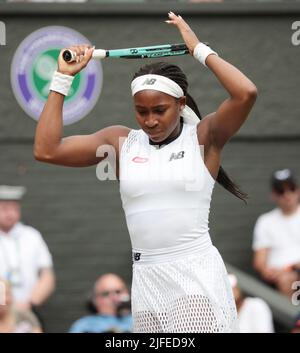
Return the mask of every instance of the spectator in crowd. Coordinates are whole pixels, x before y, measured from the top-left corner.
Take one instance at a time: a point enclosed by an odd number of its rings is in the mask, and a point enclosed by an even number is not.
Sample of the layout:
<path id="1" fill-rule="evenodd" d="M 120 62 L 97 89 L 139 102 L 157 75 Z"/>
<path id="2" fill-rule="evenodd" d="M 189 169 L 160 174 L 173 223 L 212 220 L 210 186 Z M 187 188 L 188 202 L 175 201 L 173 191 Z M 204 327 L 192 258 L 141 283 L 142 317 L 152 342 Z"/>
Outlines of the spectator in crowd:
<path id="1" fill-rule="evenodd" d="M 295 178 L 289 169 L 285 169 L 274 172 L 271 179 L 271 196 L 277 207 L 271 211 L 260 216 L 257 221 L 254 230 L 254 239 L 253 243 L 254 255 L 254 267 L 265 281 L 279 289 L 280 292 L 288 296 L 293 294 L 292 283 L 299 280 L 300 262 L 300 209 L 299 205 L 300 191 Z"/>
<path id="2" fill-rule="evenodd" d="M 21 311 L 15 308 L 12 303 L 12 295 L 10 286 L 8 282 L 0 279 L 0 333 L 40 333 L 42 332 L 41 328 L 37 319 L 32 312 L 28 311 Z"/>
<path id="3" fill-rule="evenodd" d="M 93 314 L 82 318 L 78 320 L 71 326 L 70 331 L 72 333 L 96 333 L 119 332 L 132 332 L 132 318 L 130 310 L 130 299 L 128 290 L 123 280 L 115 274 L 109 273 L 101 276 L 96 281 L 93 291 L 92 297 L 89 303 L 89 306 Z"/>
<path id="4" fill-rule="evenodd" d="M 238 285 L 237 277 L 233 274 L 229 274 L 229 279 L 232 287 L 237 309 L 238 315 L 238 320 L 240 333 L 274 333 L 273 318 L 271 310 L 268 305 L 263 299 L 255 297 L 245 297 Z"/>
<path id="5" fill-rule="evenodd" d="M 25 192 L 25 187 L 5 186 L 0 186 L 0 277 L 8 281 L 11 286 L 14 304 L 20 310 L 32 310 L 44 303 L 54 290 L 55 284 L 55 278 L 52 266 L 52 259 L 48 249 L 40 233 L 35 229 L 20 222 L 21 212 L 20 201 Z"/>

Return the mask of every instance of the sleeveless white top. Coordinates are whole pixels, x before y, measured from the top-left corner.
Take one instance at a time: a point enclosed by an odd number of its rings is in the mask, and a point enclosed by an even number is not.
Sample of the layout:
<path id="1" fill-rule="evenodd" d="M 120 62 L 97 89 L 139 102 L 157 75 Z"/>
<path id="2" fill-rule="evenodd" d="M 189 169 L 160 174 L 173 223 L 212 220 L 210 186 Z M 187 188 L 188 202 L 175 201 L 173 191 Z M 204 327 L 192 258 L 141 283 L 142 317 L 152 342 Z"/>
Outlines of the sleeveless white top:
<path id="1" fill-rule="evenodd" d="M 131 130 L 123 144 L 120 155 L 120 191 L 122 203 L 133 248 L 149 250 L 180 246 L 201 238 L 209 237 L 209 216 L 211 197 L 215 182 L 204 163 L 203 146 L 198 146 L 197 131 L 197 125 L 193 125 L 184 123 L 181 133 L 177 138 L 168 144 L 160 147 L 149 144 L 149 136 L 142 130 Z"/>

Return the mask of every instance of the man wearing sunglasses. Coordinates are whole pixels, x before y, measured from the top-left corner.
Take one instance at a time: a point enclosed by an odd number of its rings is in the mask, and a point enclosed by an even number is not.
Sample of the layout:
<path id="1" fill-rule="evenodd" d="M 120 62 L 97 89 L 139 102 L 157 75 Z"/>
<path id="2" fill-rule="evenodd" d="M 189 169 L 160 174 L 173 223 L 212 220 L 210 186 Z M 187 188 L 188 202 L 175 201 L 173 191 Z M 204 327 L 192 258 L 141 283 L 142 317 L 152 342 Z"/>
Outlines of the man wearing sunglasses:
<path id="1" fill-rule="evenodd" d="M 101 276 L 96 280 L 93 291 L 91 300 L 89 302 L 89 308 L 93 315 L 86 316 L 76 321 L 72 326 L 69 332 L 74 333 L 86 333 L 131 332 L 132 328 L 132 318 L 130 310 L 130 299 L 127 287 L 123 280 L 118 276 L 112 273 L 108 273 Z"/>
<path id="2" fill-rule="evenodd" d="M 271 180 L 271 197 L 277 207 L 271 211 L 260 216 L 257 221 L 254 230 L 254 239 L 253 243 L 254 257 L 254 267 L 265 281 L 277 288 L 279 291 L 288 296 L 292 295 L 294 291 L 292 287 L 293 282 L 300 280 L 300 209 L 299 205 L 300 193 L 299 187 L 293 173 L 288 169 L 283 169 L 273 173 Z"/>

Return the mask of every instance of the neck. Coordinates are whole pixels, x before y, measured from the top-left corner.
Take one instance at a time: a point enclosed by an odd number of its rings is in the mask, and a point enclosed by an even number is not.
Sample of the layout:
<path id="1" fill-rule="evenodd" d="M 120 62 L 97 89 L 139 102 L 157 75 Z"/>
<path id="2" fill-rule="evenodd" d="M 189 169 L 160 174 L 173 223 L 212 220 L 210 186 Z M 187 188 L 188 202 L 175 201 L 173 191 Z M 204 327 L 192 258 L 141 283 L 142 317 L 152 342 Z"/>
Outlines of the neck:
<path id="1" fill-rule="evenodd" d="M 110 310 L 106 311 L 102 312 L 103 311 L 98 312 L 98 315 L 112 316 L 116 316 L 116 311 L 114 310 Z"/>

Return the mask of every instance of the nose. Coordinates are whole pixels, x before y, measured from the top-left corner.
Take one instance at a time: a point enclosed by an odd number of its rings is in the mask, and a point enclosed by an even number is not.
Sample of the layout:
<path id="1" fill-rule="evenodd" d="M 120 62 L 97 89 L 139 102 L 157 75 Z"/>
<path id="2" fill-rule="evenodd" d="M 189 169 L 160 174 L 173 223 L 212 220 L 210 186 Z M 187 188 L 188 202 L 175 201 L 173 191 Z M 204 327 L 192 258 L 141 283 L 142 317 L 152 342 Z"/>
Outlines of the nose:
<path id="1" fill-rule="evenodd" d="M 287 200 L 291 199 L 293 197 L 294 193 L 290 191 L 286 191 L 284 194 L 284 198 Z"/>
<path id="2" fill-rule="evenodd" d="M 121 301 L 121 297 L 120 294 L 113 293 L 115 294 L 111 294 L 110 299 L 114 304 L 115 302 L 115 304 L 120 302 Z"/>
<path id="3" fill-rule="evenodd" d="M 145 125 L 149 128 L 154 128 L 158 123 L 155 117 L 151 116 L 148 116 L 150 117 L 146 120 L 145 121 Z"/>

